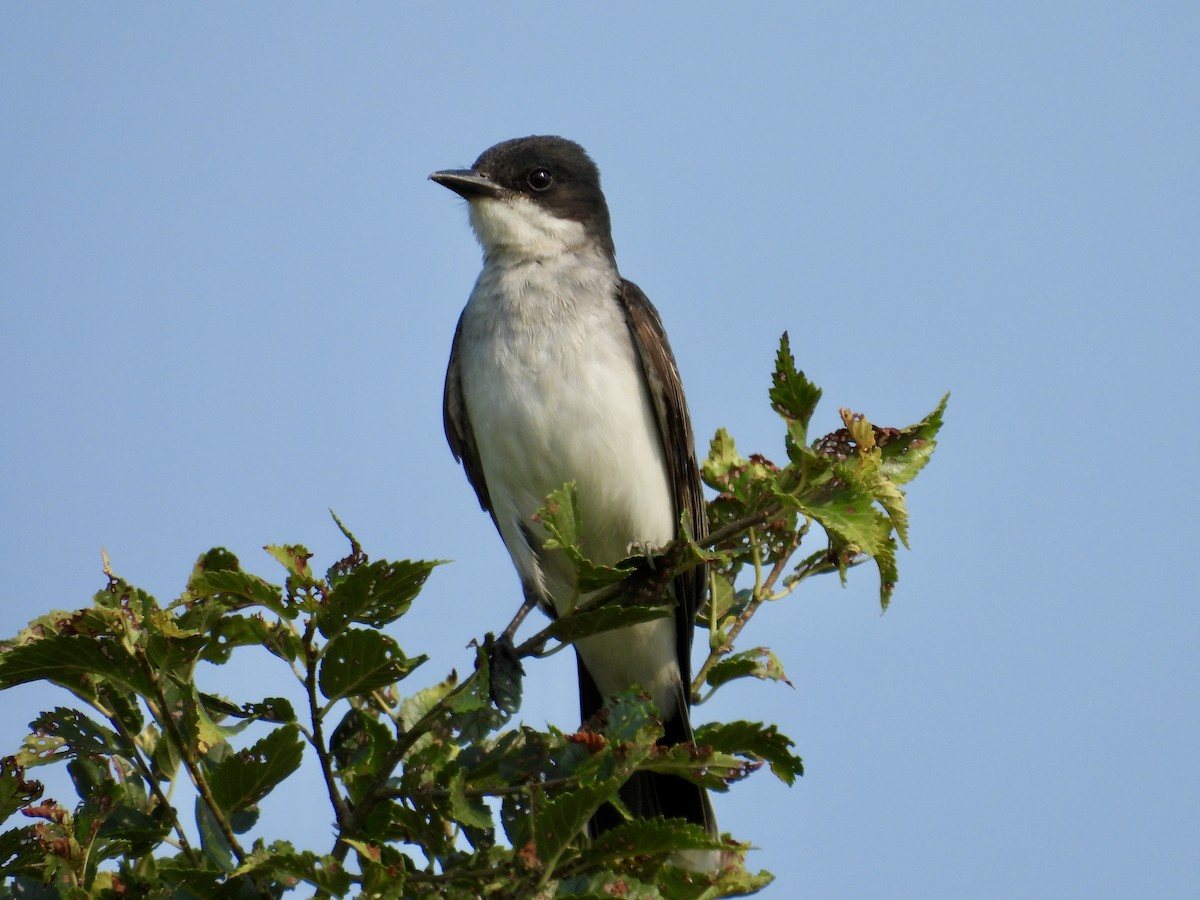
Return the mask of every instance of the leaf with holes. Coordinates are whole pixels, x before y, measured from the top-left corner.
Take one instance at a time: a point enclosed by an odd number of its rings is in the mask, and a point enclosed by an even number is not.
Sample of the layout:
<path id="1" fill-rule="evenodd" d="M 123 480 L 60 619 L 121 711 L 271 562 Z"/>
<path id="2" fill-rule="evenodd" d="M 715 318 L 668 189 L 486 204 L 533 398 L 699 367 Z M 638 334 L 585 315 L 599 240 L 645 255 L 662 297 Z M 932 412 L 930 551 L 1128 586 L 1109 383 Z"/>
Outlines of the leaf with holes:
<path id="1" fill-rule="evenodd" d="M 763 647 L 757 647 L 750 650 L 740 652 L 730 655 L 714 665 L 706 677 L 707 683 L 714 689 L 734 679 L 745 677 L 753 677 L 764 680 L 780 681 L 793 686 L 785 674 L 780 660 L 772 651 Z"/>
<path id="2" fill-rule="evenodd" d="M 229 755 L 214 767 L 208 779 L 214 800 L 226 815 L 243 810 L 256 803 L 299 767 L 305 746 L 295 725 L 287 725 L 273 731 L 250 747 Z"/>
<path id="3" fill-rule="evenodd" d="M 352 622 L 380 628 L 405 614 L 432 571 L 442 561 L 405 560 L 400 562 L 382 561 L 359 566 L 348 575 L 337 578 L 327 600 L 317 611 L 316 622 L 323 636 L 330 639 Z"/>
<path id="4" fill-rule="evenodd" d="M 803 775 L 803 762 L 790 751 L 795 743 L 778 731 L 775 726 L 743 721 L 700 725 L 695 732 L 695 744 L 700 747 L 710 747 L 714 750 L 736 755 L 766 760 L 777 777 L 788 785 L 792 784 L 797 776 Z"/>
<path id="5" fill-rule="evenodd" d="M 29 724 L 32 732 L 25 738 L 23 749 L 17 753 L 18 762 L 25 766 L 35 766 L 78 756 L 97 756 L 113 754 L 133 756 L 133 749 L 124 738 L 74 709 L 58 707 L 50 712 L 45 712 Z"/>
<path id="6" fill-rule="evenodd" d="M 341 633 L 326 646 L 319 674 L 319 685 L 322 692 L 330 700 L 351 696 L 359 696 L 390 685 L 404 678 L 428 657 L 423 656 L 408 658 L 393 639 L 379 632 L 366 629 L 350 629 Z"/>
<path id="7" fill-rule="evenodd" d="M 45 680 L 73 691 L 87 693 L 83 686 L 87 676 L 102 677 L 146 696 L 154 695 L 154 688 L 144 670 L 119 641 L 98 636 L 67 635 L 62 634 L 14 647 L 0 654 L 0 688 L 41 680 Z"/>

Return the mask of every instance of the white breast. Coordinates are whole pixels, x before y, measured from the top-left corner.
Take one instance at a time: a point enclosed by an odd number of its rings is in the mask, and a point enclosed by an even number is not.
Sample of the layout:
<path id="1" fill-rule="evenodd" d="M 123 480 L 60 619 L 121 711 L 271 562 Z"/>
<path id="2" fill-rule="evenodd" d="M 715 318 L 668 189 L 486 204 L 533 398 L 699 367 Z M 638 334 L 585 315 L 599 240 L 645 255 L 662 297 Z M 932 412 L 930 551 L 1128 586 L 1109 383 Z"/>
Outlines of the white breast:
<path id="1" fill-rule="evenodd" d="M 537 558 L 545 532 L 531 519 L 549 492 L 572 480 L 577 484 L 584 530 L 584 552 L 596 562 L 612 563 L 628 555 L 634 545 L 664 546 L 674 535 L 677 517 L 659 433 L 642 370 L 616 295 L 618 275 L 608 258 L 567 253 L 533 262 L 489 258 L 464 313 L 461 348 L 463 393 L 493 508 L 503 538 L 523 578 L 563 613 L 575 598 L 569 568 L 553 554 Z M 602 653 L 605 663 L 588 669 L 612 682 L 598 685 L 603 693 L 615 693 L 635 682 L 652 691 L 664 714 L 674 703 L 668 696 L 677 680 L 672 620 L 663 620 L 589 639 L 578 647 L 585 658 Z M 522 528 L 537 538 L 531 549 Z"/>

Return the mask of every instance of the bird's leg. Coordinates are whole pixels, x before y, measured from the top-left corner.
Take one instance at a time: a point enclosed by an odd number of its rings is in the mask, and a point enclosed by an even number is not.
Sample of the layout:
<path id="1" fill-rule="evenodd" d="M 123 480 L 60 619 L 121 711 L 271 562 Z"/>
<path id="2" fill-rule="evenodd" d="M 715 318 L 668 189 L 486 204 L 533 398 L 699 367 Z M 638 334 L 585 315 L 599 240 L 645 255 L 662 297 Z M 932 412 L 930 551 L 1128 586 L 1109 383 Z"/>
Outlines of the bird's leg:
<path id="1" fill-rule="evenodd" d="M 519 609 L 501 635 L 500 640 L 507 642 L 511 647 L 516 632 L 531 610 L 538 605 L 535 598 L 530 591 L 525 591 L 523 602 Z"/>

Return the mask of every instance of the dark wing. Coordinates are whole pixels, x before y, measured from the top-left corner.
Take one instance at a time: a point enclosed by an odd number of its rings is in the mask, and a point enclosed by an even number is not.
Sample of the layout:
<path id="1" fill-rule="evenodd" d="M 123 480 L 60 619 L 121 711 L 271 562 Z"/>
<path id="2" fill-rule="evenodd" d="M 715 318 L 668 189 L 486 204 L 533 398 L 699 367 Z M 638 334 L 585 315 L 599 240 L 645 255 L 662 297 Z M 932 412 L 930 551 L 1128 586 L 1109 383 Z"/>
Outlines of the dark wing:
<path id="1" fill-rule="evenodd" d="M 650 390 L 676 505 L 676 519 L 685 509 L 690 515 L 694 539 L 700 541 L 707 535 L 706 509 L 695 451 L 694 435 L 678 368 L 657 311 L 638 286 L 623 279 L 618 294 Z M 691 648 L 696 614 L 702 604 L 706 587 L 706 569 L 700 565 L 677 577 L 674 584 L 678 608 L 676 618 L 676 637 L 685 696 L 689 690 L 691 678 Z"/>
<path id="2" fill-rule="evenodd" d="M 495 518 L 479 458 L 478 450 L 472 428 L 468 418 L 462 390 L 461 374 L 460 344 L 462 332 L 462 317 L 460 316 L 453 343 L 445 381 L 443 414 L 445 434 L 455 460 L 462 463 L 469 481 L 476 493 L 482 508 L 488 511 Z"/>

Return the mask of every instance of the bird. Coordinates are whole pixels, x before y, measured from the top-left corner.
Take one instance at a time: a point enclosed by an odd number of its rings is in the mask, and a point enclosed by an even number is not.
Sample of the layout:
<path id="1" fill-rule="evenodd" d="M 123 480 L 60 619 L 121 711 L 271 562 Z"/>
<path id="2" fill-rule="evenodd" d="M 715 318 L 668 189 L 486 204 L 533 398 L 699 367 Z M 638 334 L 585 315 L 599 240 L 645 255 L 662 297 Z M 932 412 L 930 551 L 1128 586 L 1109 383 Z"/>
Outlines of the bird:
<path id="1" fill-rule="evenodd" d="M 639 552 L 663 547 L 676 537 L 682 514 L 687 513 L 695 540 L 706 536 L 705 508 L 691 422 L 678 368 L 657 310 L 638 286 L 619 274 L 608 209 L 596 164 L 579 144 L 558 136 L 531 136 L 504 141 L 484 151 L 470 168 L 436 171 L 428 177 L 467 200 L 471 226 L 482 248 L 483 266 L 457 324 L 445 380 L 444 424 L 447 440 L 483 507 L 491 516 L 517 570 L 525 595 L 553 618 L 588 600 L 575 592 L 573 569 L 563 551 L 544 548 L 546 535 L 533 518 L 552 491 L 574 481 L 583 528 L 582 549 L 593 562 L 610 565 Z M 603 708 L 605 699 L 637 685 L 651 696 L 662 719 L 664 745 L 694 742 L 689 715 L 692 636 L 707 581 L 700 565 L 673 578 L 674 615 L 586 637 L 575 642 L 581 714 L 585 722 Z M 714 813 L 706 788 L 675 775 L 640 772 L 621 790 L 621 799 L 635 816 L 682 818 L 718 835 Z M 604 805 L 588 825 L 594 836 L 624 821 L 615 808 Z M 694 870 L 715 868 L 714 854 L 690 850 L 671 860 Z"/>

